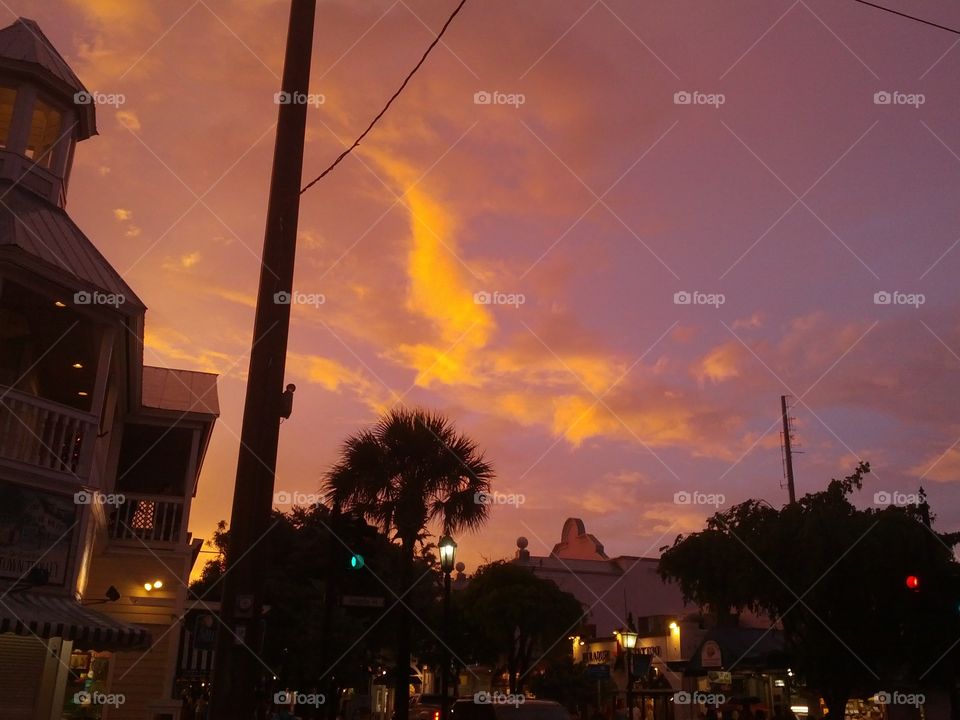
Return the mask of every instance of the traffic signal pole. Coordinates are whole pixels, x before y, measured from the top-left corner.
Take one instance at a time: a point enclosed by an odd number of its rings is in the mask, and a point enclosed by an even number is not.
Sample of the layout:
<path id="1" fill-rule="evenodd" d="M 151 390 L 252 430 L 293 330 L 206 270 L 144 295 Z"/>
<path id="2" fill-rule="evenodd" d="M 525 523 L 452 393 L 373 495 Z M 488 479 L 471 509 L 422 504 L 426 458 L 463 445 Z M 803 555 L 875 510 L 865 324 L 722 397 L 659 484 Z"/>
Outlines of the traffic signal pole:
<path id="1" fill-rule="evenodd" d="M 245 720 L 252 717 L 272 678 L 272 670 L 262 658 L 265 560 L 269 536 L 274 487 L 291 304 L 277 299 L 292 292 L 312 48 L 316 0 L 291 0 L 291 5 L 281 91 L 274 99 L 278 104 L 278 120 L 255 319 L 230 528 L 226 570 L 223 580 L 222 621 L 217 640 L 210 720 Z"/>

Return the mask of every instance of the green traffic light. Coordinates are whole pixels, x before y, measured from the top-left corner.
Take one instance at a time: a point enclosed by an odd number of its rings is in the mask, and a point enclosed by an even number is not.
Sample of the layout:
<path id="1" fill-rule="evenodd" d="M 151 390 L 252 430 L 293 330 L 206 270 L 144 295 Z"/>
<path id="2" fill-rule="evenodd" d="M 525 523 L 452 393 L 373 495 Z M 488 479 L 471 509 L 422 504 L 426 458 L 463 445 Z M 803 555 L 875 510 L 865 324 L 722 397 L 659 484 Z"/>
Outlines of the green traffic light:
<path id="1" fill-rule="evenodd" d="M 364 568 L 364 559 L 362 555 L 354 553 L 351 557 L 350 563 L 352 569 L 358 570 Z"/>

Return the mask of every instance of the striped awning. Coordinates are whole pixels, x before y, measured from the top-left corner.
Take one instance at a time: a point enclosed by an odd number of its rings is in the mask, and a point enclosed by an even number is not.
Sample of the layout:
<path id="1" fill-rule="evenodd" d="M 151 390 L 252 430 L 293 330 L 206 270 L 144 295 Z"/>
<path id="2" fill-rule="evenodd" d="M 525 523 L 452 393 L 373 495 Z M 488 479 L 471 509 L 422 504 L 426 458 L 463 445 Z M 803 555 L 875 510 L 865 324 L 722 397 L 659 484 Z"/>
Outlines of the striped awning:
<path id="1" fill-rule="evenodd" d="M 150 635 L 145 629 L 119 621 L 105 614 L 81 605 L 71 598 L 28 592 L 16 592 L 0 597 L 0 632 L 45 639 L 55 637 L 73 641 L 76 648 L 94 650 L 134 650 L 148 648 L 151 643 Z"/>

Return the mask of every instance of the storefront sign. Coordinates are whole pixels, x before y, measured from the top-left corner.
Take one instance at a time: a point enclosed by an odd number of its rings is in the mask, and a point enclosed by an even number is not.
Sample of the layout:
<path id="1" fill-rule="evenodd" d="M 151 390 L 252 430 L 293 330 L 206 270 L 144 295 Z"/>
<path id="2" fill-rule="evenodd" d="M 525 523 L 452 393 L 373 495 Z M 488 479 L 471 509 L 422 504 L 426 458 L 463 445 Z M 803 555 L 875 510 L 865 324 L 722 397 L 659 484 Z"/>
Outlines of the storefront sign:
<path id="1" fill-rule="evenodd" d="M 51 493 L 0 481 L 0 577 L 18 580 L 24 578 L 34 566 L 48 573 L 48 584 L 63 585 L 71 575 L 71 549 L 77 518 L 77 507 L 72 496 Z"/>
<path id="2" fill-rule="evenodd" d="M 617 655 L 617 641 L 612 639 L 607 640 L 591 642 L 581 649 L 579 660 L 589 665 L 606 665 L 611 666 L 615 663 Z"/>
<path id="3" fill-rule="evenodd" d="M 701 650 L 701 666 L 705 668 L 709 667 L 713 668 L 722 667 L 722 659 L 720 645 L 716 642 L 711 640 L 704 643 Z"/>
<path id="4" fill-rule="evenodd" d="M 708 674 L 709 681 L 713 683 L 728 685 L 732 683 L 732 673 L 727 671 L 709 671 Z"/>
<path id="5" fill-rule="evenodd" d="M 612 658 L 610 650 L 604 649 L 599 650 L 588 650 L 585 654 L 585 659 L 588 664 L 602 664 L 606 665 L 610 663 Z"/>

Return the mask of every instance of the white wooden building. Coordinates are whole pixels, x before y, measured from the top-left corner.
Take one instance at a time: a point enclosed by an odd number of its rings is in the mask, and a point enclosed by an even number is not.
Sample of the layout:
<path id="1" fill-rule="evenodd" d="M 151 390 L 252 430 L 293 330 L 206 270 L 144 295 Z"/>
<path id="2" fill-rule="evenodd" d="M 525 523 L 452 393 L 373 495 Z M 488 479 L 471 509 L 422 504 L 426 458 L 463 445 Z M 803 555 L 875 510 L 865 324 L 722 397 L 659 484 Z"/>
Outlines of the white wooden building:
<path id="1" fill-rule="evenodd" d="M 96 133 L 95 107 L 86 89 L 34 21 L 22 18 L 0 31 L 0 670 L 0 715 L 5 720 L 58 720 L 80 716 L 122 720 L 178 720 L 180 704 L 172 689 L 188 577 L 202 541 L 190 537 L 187 527 L 198 476 L 219 410 L 215 375 L 145 366 L 143 355 L 144 304 L 65 212 L 75 145 Z"/>

